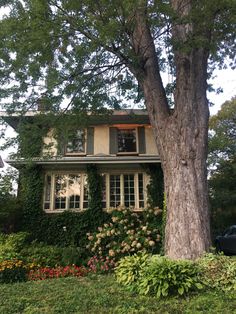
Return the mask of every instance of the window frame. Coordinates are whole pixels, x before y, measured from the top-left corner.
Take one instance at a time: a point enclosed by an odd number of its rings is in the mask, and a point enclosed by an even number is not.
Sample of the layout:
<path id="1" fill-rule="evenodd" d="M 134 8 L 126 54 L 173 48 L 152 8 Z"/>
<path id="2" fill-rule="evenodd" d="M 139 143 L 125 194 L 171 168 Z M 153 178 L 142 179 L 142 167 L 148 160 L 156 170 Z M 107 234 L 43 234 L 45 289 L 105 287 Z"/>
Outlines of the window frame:
<path id="1" fill-rule="evenodd" d="M 135 202 L 134 211 L 143 211 L 143 210 L 147 205 L 147 186 L 150 180 L 150 178 L 148 174 L 142 171 L 121 171 L 123 172 L 117 170 L 117 171 L 106 172 L 102 173 L 105 175 L 106 179 L 106 208 L 104 208 L 108 211 L 112 209 L 110 205 L 110 176 L 113 175 L 120 175 L 120 204 L 121 206 L 125 206 L 124 190 L 124 175 L 134 175 L 134 188 Z M 143 199 L 144 207 L 139 207 L 139 203 L 140 199 L 139 198 L 139 181 L 138 183 L 139 178 L 139 174 L 143 174 Z"/>
<path id="2" fill-rule="evenodd" d="M 88 135 L 87 128 L 79 128 L 75 130 L 77 132 L 79 130 L 83 130 L 84 134 L 84 141 L 83 145 L 84 147 L 84 151 L 82 152 L 67 152 L 68 143 L 69 141 L 69 136 L 64 146 L 64 155 L 67 156 L 82 156 L 86 155 L 87 151 L 87 139 Z"/>
<path id="3" fill-rule="evenodd" d="M 117 128 L 117 155 L 138 155 L 139 153 L 139 144 L 138 131 L 138 127 L 136 126 L 120 126 L 115 128 Z M 119 130 L 135 130 L 136 146 L 136 150 L 135 152 L 129 151 L 131 152 L 126 151 L 128 152 L 119 152 L 119 147 L 118 134 Z"/>
<path id="4" fill-rule="evenodd" d="M 45 173 L 44 184 L 44 188 L 43 193 L 44 191 L 43 200 L 43 208 L 44 212 L 49 213 L 60 213 L 65 211 L 69 211 L 80 212 L 86 210 L 87 208 L 88 207 L 84 208 L 84 191 L 85 181 L 87 174 L 86 172 L 64 171 L 59 171 L 55 172 L 49 172 Z M 69 187 L 69 181 L 68 179 L 70 175 L 80 176 L 81 180 L 80 185 L 81 183 L 80 190 L 80 207 L 78 208 L 70 209 L 69 206 L 69 196 L 68 191 L 69 193 L 68 185 Z M 65 202 L 66 204 L 65 209 L 57 209 L 55 208 L 56 176 L 68 176 L 66 184 L 66 198 Z M 45 209 L 45 205 L 46 201 L 45 199 L 47 186 L 46 185 L 47 176 L 51 176 L 50 200 L 49 205 L 49 209 Z"/>
<path id="5" fill-rule="evenodd" d="M 85 181 L 87 177 L 87 173 L 84 171 L 55 171 L 51 172 L 46 172 L 44 175 L 43 203 L 42 205 L 44 212 L 49 213 L 61 213 L 65 211 L 69 211 L 80 212 L 87 210 L 88 207 L 84 207 L 85 200 L 84 202 Z M 125 207 L 124 181 L 124 175 L 134 175 L 134 192 L 135 204 L 133 207 L 133 211 L 142 211 L 147 205 L 147 186 L 150 179 L 149 175 L 145 172 L 136 170 L 134 171 L 125 171 L 116 170 L 108 172 L 104 171 L 99 174 L 104 175 L 105 185 L 105 193 L 106 197 L 104 210 L 109 211 L 115 208 L 110 206 L 110 175 L 120 175 L 120 205 Z M 68 181 L 69 175 L 76 175 L 81 177 L 80 198 L 80 208 L 76 209 L 70 209 L 68 205 L 69 204 L 68 191 Z M 65 209 L 55 209 L 55 200 L 56 176 L 68 176 L 66 185 L 67 189 L 66 194 L 66 205 Z M 50 196 L 49 209 L 45 209 L 46 197 L 46 192 L 47 188 L 46 184 L 48 175 L 51 179 Z M 143 178 L 143 199 L 141 200 L 139 198 L 139 175 L 142 174 Z M 139 207 L 140 201 L 144 202 L 144 207 Z"/>

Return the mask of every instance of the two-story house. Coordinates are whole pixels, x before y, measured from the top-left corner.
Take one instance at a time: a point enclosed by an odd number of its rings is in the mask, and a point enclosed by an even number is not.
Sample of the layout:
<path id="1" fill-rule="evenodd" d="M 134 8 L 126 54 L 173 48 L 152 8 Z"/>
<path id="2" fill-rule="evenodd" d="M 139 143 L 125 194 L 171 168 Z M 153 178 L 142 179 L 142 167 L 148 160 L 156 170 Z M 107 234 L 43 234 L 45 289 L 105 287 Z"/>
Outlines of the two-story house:
<path id="1" fill-rule="evenodd" d="M 147 186 L 149 179 L 145 165 L 161 163 L 160 161 L 153 134 L 146 111 L 140 110 L 120 110 L 114 112 L 110 115 L 98 120 L 94 119 L 87 127 L 77 129 L 71 134 L 67 138 L 59 152 L 59 146 L 51 128 L 43 140 L 46 145 L 43 149 L 41 156 L 35 156 L 34 162 L 42 167 L 44 174 L 44 192 L 42 208 L 46 213 L 57 213 L 67 210 L 80 211 L 88 208 L 88 193 L 86 167 L 90 164 L 95 164 L 102 177 L 103 183 L 102 191 L 103 199 L 102 204 L 104 209 L 110 209 L 122 205 L 140 210 L 147 205 Z M 15 115 L 9 116 L 5 114 L 4 118 L 16 131 L 19 121 L 19 116 Z M 16 160 L 7 160 L 7 163 L 17 168 L 28 161 L 23 158 Z M 33 120 L 37 112 L 28 112 L 24 117 Z"/>

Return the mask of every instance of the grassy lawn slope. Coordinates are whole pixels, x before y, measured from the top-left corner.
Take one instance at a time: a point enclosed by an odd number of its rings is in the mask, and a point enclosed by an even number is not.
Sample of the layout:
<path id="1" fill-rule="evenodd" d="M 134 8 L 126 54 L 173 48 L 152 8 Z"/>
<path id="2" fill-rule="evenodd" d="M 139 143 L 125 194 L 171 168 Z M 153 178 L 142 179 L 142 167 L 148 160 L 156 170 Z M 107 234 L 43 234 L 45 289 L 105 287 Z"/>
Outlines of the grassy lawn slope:
<path id="1" fill-rule="evenodd" d="M 149 297 L 138 296 L 126 291 L 116 283 L 113 276 L 101 276 L 95 275 L 91 277 L 81 278 L 74 278 L 74 277 L 41 281 L 0 285 L 0 314 L 24 313 L 37 314 L 45 313 L 49 314 L 56 313 L 94 313 L 98 314 L 105 313 L 168 313 L 195 313 L 210 313 L 229 314 L 236 313 L 236 296 L 233 292 L 229 293 L 211 292 L 203 292 L 186 297 L 173 297 L 160 300 Z"/>

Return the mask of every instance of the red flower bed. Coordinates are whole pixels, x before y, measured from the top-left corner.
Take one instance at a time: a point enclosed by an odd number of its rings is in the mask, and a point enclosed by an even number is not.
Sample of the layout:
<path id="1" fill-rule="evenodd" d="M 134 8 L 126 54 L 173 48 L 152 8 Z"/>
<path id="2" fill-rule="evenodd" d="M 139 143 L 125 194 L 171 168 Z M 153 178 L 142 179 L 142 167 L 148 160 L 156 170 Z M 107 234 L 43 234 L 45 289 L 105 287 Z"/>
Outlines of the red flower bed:
<path id="1" fill-rule="evenodd" d="M 113 270 L 116 265 L 114 259 L 107 257 L 106 258 L 97 256 L 94 256 L 88 261 L 87 266 L 89 267 L 89 271 L 95 273 L 105 273 Z"/>
<path id="2" fill-rule="evenodd" d="M 85 267 L 81 266 L 81 267 L 75 265 L 71 265 L 71 266 L 62 267 L 58 267 L 52 268 L 48 267 L 40 268 L 36 270 L 30 270 L 29 274 L 28 275 L 28 279 L 33 281 L 34 280 L 43 280 L 51 278 L 60 278 L 67 277 L 71 276 L 78 277 L 84 276 L 88 272 Z"/>

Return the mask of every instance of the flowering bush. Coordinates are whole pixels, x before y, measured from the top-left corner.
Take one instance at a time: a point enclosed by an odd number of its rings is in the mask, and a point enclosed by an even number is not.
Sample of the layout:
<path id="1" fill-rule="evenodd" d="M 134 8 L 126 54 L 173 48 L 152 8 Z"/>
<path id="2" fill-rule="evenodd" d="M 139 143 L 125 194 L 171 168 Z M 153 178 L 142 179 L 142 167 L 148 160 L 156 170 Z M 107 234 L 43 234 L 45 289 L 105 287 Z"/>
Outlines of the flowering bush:
<path id="1" fill-rule="evenodd" d="M 138 213 L 123 207 L 119 207 L 111 212 L 111 220 L 99 227 L 97 233 L 86 233 L 89 241 L 87 248 L 97 255 L 100 256 L 109 256 L 116 260 L 125 255 L 129 254 L 133 254 L 139 251 L 142 251 L 154 253 L 158 252 L 160 248 L 160 242 L 161 238 L 160 234 L 161 224 L 161 214 L 162 210 L 158 208 L 148 209 Z"/>
<path id="2" fill-rule="evenodd" d="M 74 265 L 70 265 L 72 266 L 60 267 L 53 268 L 47 267 L 41 268 L 33 270 L 30 270 L 28 275 L 28 279 L 33 281 L 38 280 L 43 280 L 51 278 L 60 278 L 72 276 L 76 277 L 80 277 L 85 275 L 88 272 L 85 267 L 81 266 L 81 267 Z"/>
<path id="3" fill-rule="evenodd" d="M 87 265 L 90 271 L 94 273 L 105 273 L 110 271 L 114 269 L 115 265 L 116 265 L 114 259 L 107 257 L 106 258 L 99 256 L 93 256 L 92 259 L 91 257 L 87 263 Z"/>
<path id="4" fill-rule="evenodd" d="M 27 267 L 24 263 L 23 261 L 15 259 L 16 260 L 5 260 L 0 262 L 0 283 L 10 283 L 20 281 L 26 281 L 27 279 Z"/>

